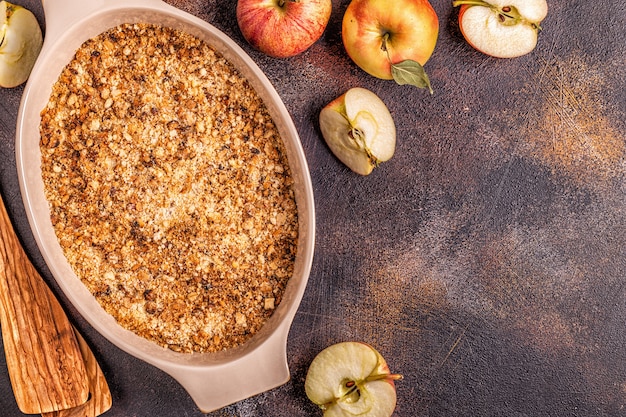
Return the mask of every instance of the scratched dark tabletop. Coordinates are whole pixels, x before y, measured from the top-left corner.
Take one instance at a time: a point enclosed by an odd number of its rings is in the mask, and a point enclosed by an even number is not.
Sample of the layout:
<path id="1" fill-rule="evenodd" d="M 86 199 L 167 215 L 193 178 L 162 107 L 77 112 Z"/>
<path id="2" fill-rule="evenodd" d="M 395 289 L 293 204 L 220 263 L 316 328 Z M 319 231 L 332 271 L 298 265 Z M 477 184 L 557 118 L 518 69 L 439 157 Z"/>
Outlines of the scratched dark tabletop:
<path id="1" fill-rule="evenodd" d="M 312 175 L 317 214 L 315 258 L 306 292 L 289 334 L 288 358 L 292 379 L 285 385 L 210 414 L 214 416 L 275 417 L 322 415 L 306 398 L 303 387 L 307 367 L 317 352 L 338 341 L 359 340 L 375 345 L 404 379 L 397 384 L 398 401 L 396 417 L 551 416 L 626 416 L 626 40 L 626 4 L 622 1 L 548 1 L 550 9 L 534 53 L 510 60 L 492 59 L 471 49 L 460 36 L 451 0 L 433 0 L 441 25 L 436 51 L 426 66 L 435 94 L 370 77 L 350 61 L 341 44 L 341 20 L 348 0 L 334 0 L 332 18 L 322 39 L 301 56 L 280 60 L 267 57 L 247 46 L 236 25 L 234 1 L 171 1 L 171 3 L 217 26 L 241 45 L 268 75 L 290 112 L 299 132 Z M 186 392 L 166 374 L 121 351 L 93 330 L 59 291 L 39 253 L 26 219 L 16 173 L 14 136 L 22 87 L 0 90 L 0 187 L 12 221 L 27 251 L 97 355 L 112 390 L 113 406 L 106 417 L 202 416 Z M 397 126 L 398 142 L 395 156 L 367 177 L 357 176 L 337 161 L 323 141 L 316 121 L 321 107 L 355 85 L 372 89 L 389 107 Z M 14 401 L 3 352 L 0 356 L 0 415 L 9 417 L 21 415 Z M 40 1 L 14 1 L 31 8 L 45 27 Z"/>

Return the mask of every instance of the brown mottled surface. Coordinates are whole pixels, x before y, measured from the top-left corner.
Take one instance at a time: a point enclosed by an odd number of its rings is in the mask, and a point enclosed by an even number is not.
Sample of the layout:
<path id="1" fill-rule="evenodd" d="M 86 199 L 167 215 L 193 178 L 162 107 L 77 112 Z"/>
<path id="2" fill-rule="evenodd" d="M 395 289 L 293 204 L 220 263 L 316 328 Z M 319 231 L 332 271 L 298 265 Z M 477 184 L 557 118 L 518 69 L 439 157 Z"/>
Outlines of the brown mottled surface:
<path id="1" fill-rule="evenodd" d="M 211 414 L 217 417 L 284 417 L 321 415 L 304 396 L 303 383 L 308 365 L 318 350 L 342 340 L 361 340 L 374 344 L 405 379 L 398 383 L 397 417 L 435 416 L 626 416 L 626 164 L 626 6 L 624 2 L 553 1 L 535 52 L 511 61 L 490 58 L 471 49 L 460 37 L 451 1 L 432 1 L 442 24 L 437 48 L 427 67 L 435 94 L 371 78 L 352 64 L 341 46 L 340 22 L 348 0 L 333 1 L 333 15 L 323 39 L 302 55 L 286 60 L 271 59 L 247 47 L 235 22 L 235 2 L 170 0 L 173 4 L 210 22 L 232 36 L 266 72 L 289 109 L 298 128 L 310 167 L 316 198 L 317 232 L 316 254 L 308 287 L 290 334 L 288 351 L 292 380 L 286 385 Z M 366 178 L 355 175 L 340 164 L 322 141 L 316 119 L 322 106 L 354 85 L 370 88 L 386 102 L 398 127 L 398 145 L 395 157 Z M 99 357 L 113 393 L 113 407 L 106 416 L 201 416 L 186 393 L 171 378 L 115 348 L 88 326 L 61 295 L 60 299 Z M 17 183 L 13 140 L 21 89 L 0 90 L 0 182 L 7 207 L 25 246 L 48 281 L 52 280 L 41 260 L 26 221 Z M 10 390 L 4 357 L 0 354 L 0 407 L 3 416 L 20 416 Z M 25 1 L 42 19 L 40 3 Z"/>

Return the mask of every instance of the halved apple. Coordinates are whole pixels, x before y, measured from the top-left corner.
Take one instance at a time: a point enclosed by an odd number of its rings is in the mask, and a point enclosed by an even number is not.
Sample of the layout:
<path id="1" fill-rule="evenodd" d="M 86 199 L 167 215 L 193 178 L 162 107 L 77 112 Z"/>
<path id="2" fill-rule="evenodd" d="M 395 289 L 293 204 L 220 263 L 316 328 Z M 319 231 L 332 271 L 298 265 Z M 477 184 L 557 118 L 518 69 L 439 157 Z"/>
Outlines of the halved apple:
<path id="1" fill-rule="evenodd" d="M 8 88 L 15 87 L 25 82 L 28 78 L 41 49 L 43 41 L 42 31 L 36 18 L 31 11 L 22 7 L 5 1 L 0 1 L 0 86 Z"/>
<path id="2" fill-rule="evenodd" d="M 305 381 L 305 391 L 309 399 L 320 407 L 324 412 L 324 417 L 388 417 L 392 415 L 396 405 L 396 391 L 394 381 L 403 378 L 398 374 L 391 374 L 385 360 L 379 352 L 370 345 L 360 342 L 342 342 L 327 347 L 316 356 L 310 365 Z"/>
<path id="3" fill-rule="evenodd" d="M 458 19 L 461 32 L 468 43 L 477 50 L 494 57 L 503 58 L 512 58 L 521 56 L 529 53 L 536 47 L 541 22 L 547 16 L 548 8 L 546 0 L 457 0 L 453 2 L 453 6 L 461 6 Z"/>
<path id="4" fill-rule="evenodd" d="M 356 87 L 349 90 L 322 109 L 319 118 L 322 135 L 333 153 L 346 165 L 355 172 L 362 175 L 368 175 L 379 163 L 389 160 L 395 152 L 396 136 L 396 129 L 392 116 L 384 103 L 375 93 L 360 87 Z"/>

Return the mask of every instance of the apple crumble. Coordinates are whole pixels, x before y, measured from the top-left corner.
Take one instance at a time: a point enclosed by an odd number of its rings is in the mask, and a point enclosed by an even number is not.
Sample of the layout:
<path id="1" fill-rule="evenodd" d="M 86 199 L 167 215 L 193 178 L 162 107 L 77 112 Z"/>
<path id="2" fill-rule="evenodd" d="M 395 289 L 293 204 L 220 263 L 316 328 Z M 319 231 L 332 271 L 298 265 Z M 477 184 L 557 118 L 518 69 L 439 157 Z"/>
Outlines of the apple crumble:
<path id="1" fill-rule="evenodd" d="M 280 303 L 287 281 L 292 275 L 297 246 L 298 224 L 292 177 L 280 135 L 262 100 L 243 76 L 224 57 L 200 39 L 174 29 L 148 24 L 123 24 L 83 43 L 54 85 L 47 107 L 41 112 L 40 141 L 44 187 L 56 236 L 71 266 L 103 308 L 124 327 L 149 340 L 179 352 L 213 352 L 240 345 L 256 333 Z"/>

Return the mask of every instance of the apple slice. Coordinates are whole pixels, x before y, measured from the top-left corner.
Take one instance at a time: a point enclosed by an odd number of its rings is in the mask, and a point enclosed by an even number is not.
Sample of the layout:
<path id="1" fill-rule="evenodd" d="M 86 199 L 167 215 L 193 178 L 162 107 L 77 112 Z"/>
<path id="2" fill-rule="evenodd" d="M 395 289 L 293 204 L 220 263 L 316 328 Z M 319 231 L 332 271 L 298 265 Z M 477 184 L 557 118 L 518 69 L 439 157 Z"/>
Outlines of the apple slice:
<path id="1" fill-rule="evenodd" d="M 362 175 L 368 175 L 379 163 L 389 160 L 395 152 L 396 136 L 396 128 L 392 117 L 387 107 L 375 93 L 363 88 L 356 87 L 349 90 L 322 109 L 319 118 L 322 135 L 333 153 L 346 165 L 355 172 Z"/>
<path id="2" fill-rule="evenodd" d="M 0 1 L 0 86 L 8 88 L 15 87 L 25 82 L 28 78 L 41 49 L 43 41 L 42 32 L 38 22 L 32 12 L 22 7 L 5 1 Z"/>
<path id="3" fill-rule="evenodd" d="M 329 346 L 318 354 L 311 363 L 305 381 L 305 391 L 309 399 L 320 407 L 324 412 L 324 417 L 387 417 L 391 416 L 396 406 L 396 391 L 394 381 L 403 378 L 398 374 L 391 374 L 384 358 L 370 345 L 360 342 L 343 342 Z"/>
<path id="4" fill-rule="evenodd" d="M 454 7 L 461 6 L 458 19 L 461 32 L 468 43 L 477 50 L 494 57 L 503 58 L 512 58 L 521 56 L 529 53 L 536 47 L 540 24 L 547 15 L 548 9 L 546 0 L 458 0 L 453 2 Z"/>

